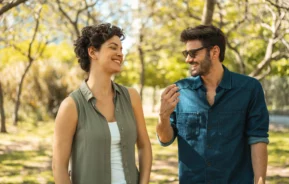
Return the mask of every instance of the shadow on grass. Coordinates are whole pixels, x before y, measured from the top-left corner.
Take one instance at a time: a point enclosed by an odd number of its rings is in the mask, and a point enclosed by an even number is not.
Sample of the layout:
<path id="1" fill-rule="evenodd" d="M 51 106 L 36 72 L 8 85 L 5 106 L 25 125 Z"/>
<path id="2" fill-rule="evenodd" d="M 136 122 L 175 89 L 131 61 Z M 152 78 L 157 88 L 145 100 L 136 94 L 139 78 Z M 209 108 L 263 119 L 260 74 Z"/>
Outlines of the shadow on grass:
<path id="1" fill-rule="evenodd" d="M 284 177 L 277 175 L 273 176 L 267 177 L 267 181 L 271 183 L 269 184 L 289 184 L 289 177 Z"/>
<path id="2" fill-rule="evenodd" d="M 37 184 L 46 182 L 44 183 L 54 184 L 52 176 L 50 160 L 51 160 L 51 156 L 47 154 L 47 153 L 43 147 L 41 147 L 37 150 L 33 151 L 13 151 L 0 155 L 0 184 L 6 184 L 11 183 L 16 184 L 20 183 L 27 184 Z"/>

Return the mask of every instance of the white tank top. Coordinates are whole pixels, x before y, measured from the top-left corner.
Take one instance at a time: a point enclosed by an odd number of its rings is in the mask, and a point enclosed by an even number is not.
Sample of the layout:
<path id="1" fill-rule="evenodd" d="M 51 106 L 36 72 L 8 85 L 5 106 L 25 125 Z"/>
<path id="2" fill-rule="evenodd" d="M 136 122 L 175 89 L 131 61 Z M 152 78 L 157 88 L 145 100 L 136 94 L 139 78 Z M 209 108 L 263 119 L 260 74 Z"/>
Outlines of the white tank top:
<path id="1" fill-rule="evenodd" d="M 111 135 L 111 180 L 112 184 L 126 184 L 126 183 L 122 161 L 120 145 L 120 135 L 118 127 L 117 122 L 110 122 L 108 123 Z"/>

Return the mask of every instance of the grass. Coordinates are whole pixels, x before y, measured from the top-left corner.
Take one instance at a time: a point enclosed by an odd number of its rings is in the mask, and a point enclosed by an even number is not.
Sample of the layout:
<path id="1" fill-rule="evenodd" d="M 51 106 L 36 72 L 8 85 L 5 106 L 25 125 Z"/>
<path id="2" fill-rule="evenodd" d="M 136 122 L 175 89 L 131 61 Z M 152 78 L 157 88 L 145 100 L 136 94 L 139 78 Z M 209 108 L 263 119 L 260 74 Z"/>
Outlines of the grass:
<path id="1" fill-rule="evenodd" d="M 31 123 L 21 122 L 17 128 L 8 125 L 9 134 L 0 134 L 0 184 L 50 184 L 54 183 L 51 170 L 51 162 L 52 152 L 51 147 L 54 123 L 50 122 L 39 122 L 36 127 L 35 124 Z M 178 183 L 177 146 L 176 142 L 171 146 L 164 148 L 159 145 L 155 133 L 155 126 L 157 122 L 157 118 L 147 118 L 146 121 L 148 130 L 152 145 L 153 153 L 153 164 L 151 176 L 151 184 L 174 184 Z M 289 129 L 274 130 L 270 130 L 270 143 L 268 147 L 269 159 L 267 183 L 272 184 L 289 184 L 289 133 Z"/>
<path id="2" fill-rule="evenodd" d="M 50 184 L 54 183 L 51 170 L 51 159 L 52 155 L 51 146 L 53 130 L 53 123 L 49 122 L 39 122 L 37 127 L 31 123 L 27 123 L 21 122 L 16 129 L 14 126 L 8 126 L 9 134 L 0 134 L 0 183 L 3 184 L 37 184 L 41 183 Z"/>

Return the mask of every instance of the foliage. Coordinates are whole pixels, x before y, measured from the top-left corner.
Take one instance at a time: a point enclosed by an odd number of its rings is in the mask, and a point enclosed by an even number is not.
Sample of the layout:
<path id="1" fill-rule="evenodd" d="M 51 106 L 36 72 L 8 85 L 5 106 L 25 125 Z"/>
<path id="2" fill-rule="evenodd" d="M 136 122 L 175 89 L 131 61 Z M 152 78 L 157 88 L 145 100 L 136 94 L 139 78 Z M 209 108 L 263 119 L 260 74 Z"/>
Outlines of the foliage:
<path id="1" fill-rule="evenodd" d="M 65 0 L 41 1 L 29 0 L 4 13 L 0 19 L 1 26 L 0 45 L 0 78 L 4 94 L 4 106 L 6 110 L 8 119 L 12 116 L 13 107 L 16 101 L 17 86 L 28 62 L 28 57 L 29 44 L 32 38 L 37 12 L 41 11 L 38 18 L 40 22 L 39 29 L 36 35 L 35 41 L 31 48 L 31 56 L 35 63 L 43 63 L 32 68 L 24 82 L 29 85 L 23 89 L 22 105 L 20 109 L 23 118 L 28 117 L 39 119 L 49 116 L 54 116 L 61 101 L 69 92 L 78 87 L 77 81 L 83 80 L 85 76 L 78 68 L 73 49 L 73 43 L 83 26 L 105 22 L 110 22 L 122 26 L 128 37 L 124 42 L 126 46 L 126 54 L 122 72 L 115 76 L 115 81 L 128 86 L 140 85 L 143 77 L 144 86 L 159 89 L 171 84 L 180 79 L 188 76 L 188 68 L 180 51 L 185 49 L 184 44 L 179 41 L 179 35 L 183 29 L 201 24 L 201 19 L 205 1 L 201 0 L 189 1 L 141 0 L 136 3 L 120 2 L 119 6 L 115 6 L 115 2 L 99 0 L 73 1 Z M 233 71 L 251 75 L 260 79 L 273 76 L 285 77 L 289 75 L 288 44 L 289 16 L 286 8 L 278 8 L 279 5 L 286 5 L 283 0 L 278 1 L 258 0 L 243 1 L 235 0 L 233 1 L 218 1 L 215 7 L 213 24 L 221 28 L 228 38 L 226 57 L 224 64 Z M 140 57 L 140 48 L 143 52 L 143 57 Z M 44 49 L 41 56 L 38 51 Z M 271 2 L 279 3 L 277 7 Z M 44 115 L 38 112 L 49 112 Z M 276 101 L 275 107 L 279 107 Z"/>
<path id="2" fill-rule="evenodd" d="M 20 110 L 20 117 L 24 118 L 33 119 L 36 121 L 46 119 L 49 117 L 54 117 L 62 100 L 71 92 L 78 87 L 82 78 L 84 78 L 84 74 L 77 65 L 75 58 L 70 51 L 72 49 L 68 47 L 66 51 L 63 43 L 59 45 L 52 45 L 47 48 L 45 53 L 46 59 L 44 60 L 39 60 L 35 62 L 27 76 L 27 78 L 24 84 L 24 88 L 22 96 L 22 107 Z M 16 90 L 20 76 L 24 69 L 26 62 L 11 62 L 1 71 L 2 75 L 7 77 L 1 79 L 2 83 L 6 87 L 4 91 L 6 100 L 7 102 L 6 107 L 12 106 L 16 99 Z M 8 117 L 12 117 L 13 108 L 7 108 L 6 112 Z M 5 49 L 3 51 L 5 54 Z"/>
<path id="3" fill-rule="evenodd" d="M 263 80 L 262 79 L 262 83 L 265 95 L 267 105 L 269 110 L 273 112 L 275 111 L 279 111 L 279 113 L 285 113 L 289 114 L 289 98 L 288 94 L 289 82 L 289 77 L 280 77 L 274 76 L 276 77 L 268 77 Z"/>
<path id="4" fill-rule="evenodd" d="M 253 1 L 219 1 L 214 16 L 213 24 L 221 28 L 228 38 L 228 42 L 226 56 L 224 63 L 229 69 L 240 73 L 249 74 L 260 79 L 266 76 L 267 70 L 273 75 L 286 76 L 289 71 L 288 50 L 288 45 L 286 47 L 285 39 L 288 43 L 289 16 L 288 12 L 277 8 L 265 2 L 255 0 Z M 153 87 L 157 86 L 162 87 L 172 83 L 181 78 L 186 77 L 188 73 L 184 61 L 180 53 L 184 48 L 183 44 L 179 42 L 179 35 L 183 29 L 201 24 L 201 12 L 205 2 L 200 0 L 194 1 L 151 1 L 140 1 L 139 6 L 141 10 L 147 10 L 138 14 L 136 23 L 139 25 L 139 33 L 136 37 L 142 34 L 142 41 L 138 40 L 138 44 L 134 45 L 129 54 L 133 56 L 132 59 L 126 61 L 141 65 L 138 52 L 139 47 L 143 48 L 145 59 L 145 85 Z M 267 48 L 270 43 L 270 39 L 274 39 L 274 43 L 272 47 L 272 57 L 264 65 L 262 70 L 254 73 L 257 68 L 267 57 Z M 135 68 L 138 70 L 130 70 L 131 75 L 136 76 L 136 73 L 141 73 L 141 66 Z M 117 80 L 124 81 L 121 74 Z"/>

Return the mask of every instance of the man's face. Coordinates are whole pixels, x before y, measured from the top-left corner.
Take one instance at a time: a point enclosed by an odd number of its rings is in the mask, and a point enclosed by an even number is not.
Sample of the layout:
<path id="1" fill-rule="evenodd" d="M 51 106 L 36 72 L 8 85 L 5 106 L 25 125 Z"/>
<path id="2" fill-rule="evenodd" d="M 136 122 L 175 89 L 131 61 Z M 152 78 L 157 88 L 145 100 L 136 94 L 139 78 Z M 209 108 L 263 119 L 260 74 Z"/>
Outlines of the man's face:
<path id="1" fill-rule="evenodd" d="M 191 40 L 193 41 L 188 41 L 186 44 L 186 51 L 188 52 L 184 52 L 185 56 L 187 54 L 185 62 L 186 61 L 189 65 L 190 63 L 190 68 L 191 76 L 199 76 L 197 75 L 203 76 L 207 75 L 209 72 L 212 64 L 211 63 L 210 55 L 206 48 L 204 48 L 201 42 L 197 40 Z"/>

